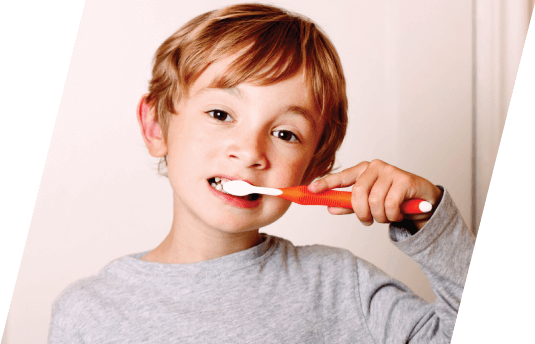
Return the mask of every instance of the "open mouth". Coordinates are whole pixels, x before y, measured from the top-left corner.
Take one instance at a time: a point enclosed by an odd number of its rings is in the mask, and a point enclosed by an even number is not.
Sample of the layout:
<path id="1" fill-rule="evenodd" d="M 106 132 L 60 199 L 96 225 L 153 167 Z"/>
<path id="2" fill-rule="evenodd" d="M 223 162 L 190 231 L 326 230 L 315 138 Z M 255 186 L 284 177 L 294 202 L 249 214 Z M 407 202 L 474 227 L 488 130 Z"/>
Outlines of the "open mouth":
<path id="1" fill-rule="evenodd" d="M 223 189 L 223 185 L 230 180 L 223 177 L 213 177 L 208 179 L 208 183 L 212 186 L 211 187 L 225 194 L 232 195 L 228 193 Z M 237 196 L 231 195 L 234 197 L 249 201 L 254 201 L 258 200 L 261 196 L 260 194 L 255 193 L 244 196 Z"/>

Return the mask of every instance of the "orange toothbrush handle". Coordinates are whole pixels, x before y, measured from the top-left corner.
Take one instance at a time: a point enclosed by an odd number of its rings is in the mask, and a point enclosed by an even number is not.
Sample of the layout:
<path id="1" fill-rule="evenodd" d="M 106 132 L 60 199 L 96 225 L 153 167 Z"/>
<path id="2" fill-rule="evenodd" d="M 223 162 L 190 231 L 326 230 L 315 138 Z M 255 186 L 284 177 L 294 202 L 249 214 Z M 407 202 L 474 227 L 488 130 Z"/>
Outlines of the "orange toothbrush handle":
<path id="1" fill-rule="evenodd" d="M 302 205 L 320 205 L 333 207 L 352 208 L 351 201 L 351 192 L 344 191 L 330 190 L 320 193 L 313 193 L 308 190 L 307 186 L 295 186 L 297 187 L 282 188 L 280 189 L 283 193 L 277 196 Z M 423 199 L 410 199 L 403 202 L 401 206 L 401 213 L 408 215 L 425 213 L 419 208 L 420 203 L 425 202 Z"/>
<path id="2" fill-rule="evenodd" d="M 351 192 L 330 190 L 320 193 L 313 193 L 308 190 L 307 186 L 295 186 L 297 187 L 282 188 L 283 194 L 277 196 L 302 205 L 321 205 L 335 207 L 352 208 L 351 201 Z"/>

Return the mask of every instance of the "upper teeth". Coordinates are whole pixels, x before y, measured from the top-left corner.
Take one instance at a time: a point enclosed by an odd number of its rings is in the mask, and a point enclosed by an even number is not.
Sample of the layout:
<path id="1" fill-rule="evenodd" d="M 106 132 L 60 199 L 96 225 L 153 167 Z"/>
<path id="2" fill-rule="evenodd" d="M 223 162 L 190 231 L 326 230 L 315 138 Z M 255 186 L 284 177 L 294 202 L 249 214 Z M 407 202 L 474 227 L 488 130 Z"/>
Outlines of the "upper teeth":
<path id="1" fill-rule="evenodd" d="M 223 186 L 227 181 L 231 181 L 225 178 L 215 177 L 214 180 L 216 181 L 211 183 L 211 186 L 217 190 L 223 192 L 223 193 L 227 193 L 227 192 L 223 190 Z"/>

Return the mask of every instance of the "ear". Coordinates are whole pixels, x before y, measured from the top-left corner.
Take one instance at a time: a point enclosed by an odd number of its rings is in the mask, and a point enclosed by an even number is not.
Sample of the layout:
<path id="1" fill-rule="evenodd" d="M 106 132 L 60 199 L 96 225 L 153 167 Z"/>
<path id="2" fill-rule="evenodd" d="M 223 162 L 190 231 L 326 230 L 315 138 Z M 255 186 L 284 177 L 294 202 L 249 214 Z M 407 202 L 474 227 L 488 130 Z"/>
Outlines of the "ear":
<path id="1" fill-rule="evenodd" d="M 146 103 L 146 98 L 148 94 L 142 96 L 137 108 L 137 118 L 143 139 L 149 151 L 149 154 L 154 157 L 164 157 L 167 153 L 167 146 L 163 140 L 159 124 L 157 121 L 155 111 L 153 107 Z"/>

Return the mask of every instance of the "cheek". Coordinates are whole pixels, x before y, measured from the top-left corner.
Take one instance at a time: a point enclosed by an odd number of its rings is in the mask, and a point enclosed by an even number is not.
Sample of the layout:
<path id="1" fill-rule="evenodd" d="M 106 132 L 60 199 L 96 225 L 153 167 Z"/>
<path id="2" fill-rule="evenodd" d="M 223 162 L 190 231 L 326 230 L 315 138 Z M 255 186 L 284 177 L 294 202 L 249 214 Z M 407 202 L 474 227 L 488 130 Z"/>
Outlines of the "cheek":
<path id="1" fill-rule="evenodd" d="M 304 154 L 299 154 L 294 156 L 289 155 L 285 156 L 280 156 L 276 162 L 277 170 L 276 176 L 279 187 L 283 187 L 296 186 L 301 182 L 305 172 L 311 160 L 311 156 Z"/>
<path id="2" fill-rule="evenodd" d="M 197 132 L 192 130 L 177 130 L 169 137 L 168 144 L 167 169 L 169 179 L 175 187 L 189 185 L 193 185 L 202 174 L 199 174 L 200 171 L 204 171 L 217 152 L 217 148 L 207 139 L 205 135 L 201 135 Z"/>
<path id="3" fill-rule="evenodd" d="M 212 154 L 217 150 L 214 144 L 214 138 L 201 130 L 198 125 L 196 125 L 190 121 L 176 121 L 168 139 L 168 146 L 169 150 L 168 155 L 170 160 L 174 157 L 187 157 L 193 160 L 199 160 L 207 154 Z"/>

